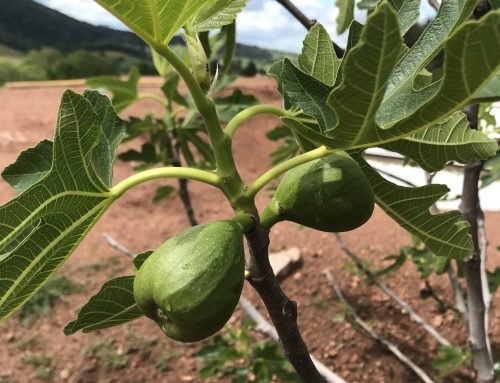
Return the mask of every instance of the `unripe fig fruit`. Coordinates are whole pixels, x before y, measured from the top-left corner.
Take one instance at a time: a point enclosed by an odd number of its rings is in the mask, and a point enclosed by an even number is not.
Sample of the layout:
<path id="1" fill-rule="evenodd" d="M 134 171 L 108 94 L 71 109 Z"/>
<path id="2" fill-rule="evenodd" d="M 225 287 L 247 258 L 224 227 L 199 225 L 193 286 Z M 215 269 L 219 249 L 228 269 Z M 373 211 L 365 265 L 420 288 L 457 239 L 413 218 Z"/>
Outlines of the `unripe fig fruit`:
<path id="1" fill-rule="evenodd" d="M 147 258 L 137 273 L 134 284 L 134 294 L 138 306 L 144 314 L 155 321 L 167 336 L 180 342 L 193 342 L 203 340 L 220 330 L 229 319 L 236 308 L 244 282 L 244 264 L 243 227 L 234 220 L 225 220 L 194 227 L 168 240 Z"/>
<path id="2" fill-rule="evenodd" d="M 372 215 L 374 208 L 374 195 L 371 186 L 356 161 L 344 152 L 337 152 L 326 157 L 303 164 L 287 172 L 280 183 L 271 202 L 262 215 L 262 222 L 267 223 L 271 226 L 278 221 L 287 220 L 318 230 L 328 232 L 341 232 L 353 230 L 366 222 Z"/>

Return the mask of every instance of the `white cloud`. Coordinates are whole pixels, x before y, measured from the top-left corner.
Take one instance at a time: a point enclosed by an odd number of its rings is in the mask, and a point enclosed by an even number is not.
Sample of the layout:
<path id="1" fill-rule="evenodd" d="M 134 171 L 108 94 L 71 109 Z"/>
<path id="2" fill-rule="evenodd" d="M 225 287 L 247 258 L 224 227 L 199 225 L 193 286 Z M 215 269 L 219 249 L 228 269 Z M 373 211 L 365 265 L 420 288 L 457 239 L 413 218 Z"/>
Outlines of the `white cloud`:
<path id="1" fill-rule="evenodd" d="M 107 11 L 93 1 L 85 0 L 36 0 L 40 3 L 57 10 L 65 14 L 81 21 L 84 21 L 96 25 L 101 25 L 119 29 L 128 29 L 123 24 Z"/>
<path id="2" fill-rule="evenodd" d="M 305 28 L 294 19 L 280 4 L 275 1 L 267 0 L 251 0 L 248 6 L 238 18 L 239 41 L 245 43 L 278 50 L 297 52 L 301 50 L 302 42 L 306 32 Z M 319 20 L 333 36 L 336 26 L 335 19 L 338 12 L 337 8 L 333 6 L 332 0 L 295 0 L 294 4 L 306 14 L 309 18 Z"/>
<path id="3" fill-rule="evenodd" d="M 240 30 L 249 32 L 254 31 L 258 33 L 268 33 L 274 31 L 272 30 L 280 29 L 286 26 L 288 22 L 286 15 L 282 11 L 282 7 L 276 2 L 267 1 L 264 5 L 262 9 L 256 10 L 252 10 L 250 9 L 243 12 L 238 18 L 238 27 Z"/>
<path id="4" fill-rule="evenodd" d="M 300 52 L 303 39 L 307 31 L 277 2 L 273 0 L 250 0 L 248 6 L 238 18 L 238 41 L 247 44 L 256 45 L 261 47 L 293 52 Z M 123 24 L 92 0 L 36 0 L 39 2 L 77 19 L 98 25 L 103 25 L 120 29 L 128 29 Z M 340 36 L 336 35 L 336 19 L 338 12 L 333 0 L 295 0 L 294 4 L 310 18 L 318 21 L 324 26 L 339 45 L 344 46 L 347 38 L 347 32 Z M 435 12 L 423 0 L 421 8 L 421 19 L 433 16 Z M 358 21 L 362 22 L 366 21 L 366 12 L 362 12 L 356 9 L 355 16 Z"/>

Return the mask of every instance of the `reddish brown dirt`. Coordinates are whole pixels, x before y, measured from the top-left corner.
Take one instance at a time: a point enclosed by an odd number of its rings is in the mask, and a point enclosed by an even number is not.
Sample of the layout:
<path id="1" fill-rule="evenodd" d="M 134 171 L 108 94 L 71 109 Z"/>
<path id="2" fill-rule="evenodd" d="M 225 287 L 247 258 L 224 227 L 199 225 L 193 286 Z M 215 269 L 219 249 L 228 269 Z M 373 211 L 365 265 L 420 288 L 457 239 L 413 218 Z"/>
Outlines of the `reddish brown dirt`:
<path id="1" fill-rule="evenodd" d="M 153 249 L 166 239 L 187 228 L 188 224 L 178 195 L 155 206 L 150 202 L 156 186 L 162 183 L 156 182 L 138 187 L 127 194 L 107 212 L 59 272 L 82 284 L 84 289 L 57 302 L 52 312 L 24 327 L 15 315 L 0 325 L 0 382 L 38 382 L 33 367 L 24 361 L 27 354 L 52 357 L 54 371 L 53 382 L 200 382 L 194 354 L 200 345 L 186 346 L 167 340 L 151 321 L 142 319 L 127 325 L 91 334 L 80 334 L 65 338 L 62 330 L 93 293 L 109 278 L 132 273 L 130 261 L 106 244 L 102 236 L 105 231 L 134 251 Z M 363 336 L 349 322 L 333 320 L 343 310 L 322 273 L 328 268 L 341 283 L 347 297 L 365 319 L 374 323 L 376 329 L 394 342 L 418 364 L 438 380 L 437 373 L 431 368 L 431 359 L 436 356 L 437 343 L 375 287 L 367 284 L 355 271 L 332 235 L 316 232 L 287 223 L 278 225 L 272 232 L 272 250 L 298 245 L 303 252 L 304 264 L 301 270 L 282 284 L 289 296 L 298 302 L 300 327 L 311 352 L 349 382 L 417 382 L 418 378 L 402 365 L 379 344 Z M 14 161 L 19 152 L 46 138 L 52 138 L 62 88 L 43 88 L 39 89 L 0 89 L 0 169 Z M 410 237 L 382 212 L 377 209 L 372 219 L 364 226 L 344 236 L 349 246 L 367 261 L 376 266 L 381 265 L 384 257 L 398 253 L 401 246 L 410 244 Z M 452 311 L 440 315 L 435 304 L 420 299 L 419 292 L 423 284 L 413 266 L 408 262 L 399 272 L 384 278 L 387 284 L 405 299 L 452 342 L 466 346 L 466 333 L 458 317 Z M 260 117 L 251 121 L 238 132 L 234 145 L 237 162 L 245 179 L 250 181 L 270 166 L 269 154 L 277 145 L 265 139 L 265 134 L 277 124 L 274 118 Z M 205 185 L 191 183 L 193 204 L 200 222 L 230 217 L 231 209 L 220 193 Z M 243 90 L 257 95 L 263 102 L 280 104 L 273 81 L 263 78 L 239 81 Z M 500 214 L 487 214 L 487 225 L 490 242 L 490 268 L 498 265 L 498 247 L 500 243 Z M 132 108 L 125 115 L 143 116 L 149 112 L 161 113 L 155 102 L 146 101 Z M 493 308 L 491 328 L 494 349 L 500 345 L 500 313 Z M 436 291 L 451 302 L 447 278 L 431 278 Z M 457 383 L 474 381 L 469 372 L 464 369 L 441 381 Z M 129 164 L 117 162 L 114 179 L 120 180 L 134 173 Z M 0 184 L 0 204 L 7 201 L 15 195 L 3 180 Z M 244 293 L 262 310 L 262 304 L 250 287 L 246 286 Z M 107 357 L 90 352 L 93 348 L 107 344 L 110 351 Z M 172 357 L 165 372 L 160 368 L 159 361 L 166 353 Z M 126 365 L 120 368 L 107 365 L 117 354 Z M 37 339 L 31 348 L 22 351 L 22 345 L 32 337 Z M 258 203 L 261 208 L 269 197 L 265 191 L 259 196 Z M 237 326 L 243 315 L 238 310 L 233 321 Z M 139 141 L 126 146 L 140 146 Z"/>

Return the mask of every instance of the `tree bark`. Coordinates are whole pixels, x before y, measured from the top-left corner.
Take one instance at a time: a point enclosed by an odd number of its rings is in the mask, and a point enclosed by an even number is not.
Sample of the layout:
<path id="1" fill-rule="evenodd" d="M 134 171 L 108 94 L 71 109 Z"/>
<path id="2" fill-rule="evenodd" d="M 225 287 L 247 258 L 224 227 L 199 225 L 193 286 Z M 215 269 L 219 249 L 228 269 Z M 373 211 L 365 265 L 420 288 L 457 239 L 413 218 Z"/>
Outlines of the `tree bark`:
<path id="1" fill-rule="evenodd" d="M 487 328 L 488 319 L 486 307 L 482 267 L 481 250 L 479 238 L 479 228 L 478 221 L 483 214 L 480 206 L 478 185 L 483 164 L 481 161 L 473 161 L 465 166 L 462 197 L 460 208 L 464 217 L 469 223 L 474 248 L 472 254 L 464 260 L 465 275 L 467 283 L 467 292 L 469 311 L 469 342 L 475 367 L 477 371 L 477 378 L 479 383 L 491 383 L 495 381 L 493 361 Z M 468 116 L 471 128 L 477 129 L 478 123 L 478 105 L 472 105 L 467 107 L 465 111 Z"/>
<path id="2" fill-rule="evenodd" d="M 258 223 L 254 230 L 246 234 L 249 250 L 249 282 L 258 293 L 262 299 L 279 336 L 285 355 L 289 360 L 304 383 L 325 383 L 324 379 L 315 366 L 304 342 L 297 324 L 297 304 L 288 298 L 281 288 L 275 276 L 269 261 L 269 232 L 264 230 Z"/>
<path id="3" fill-rule="evenodd" d="M 241 296 L 240 299 L 239 304 L 242 310 L 255 322 L 256 326 L 256 330 L 265 334 L 274 340 L 274 341 L 279 342 L 279 338 L 278 334 L 276 330 L 259 312 L 245 297 Z M 337 375 L 327 367 L 316 359 L 312 354 L 311 358 L 318 370 L 325 378 L 327 383 L 347 383 L 346 381 Z"/>

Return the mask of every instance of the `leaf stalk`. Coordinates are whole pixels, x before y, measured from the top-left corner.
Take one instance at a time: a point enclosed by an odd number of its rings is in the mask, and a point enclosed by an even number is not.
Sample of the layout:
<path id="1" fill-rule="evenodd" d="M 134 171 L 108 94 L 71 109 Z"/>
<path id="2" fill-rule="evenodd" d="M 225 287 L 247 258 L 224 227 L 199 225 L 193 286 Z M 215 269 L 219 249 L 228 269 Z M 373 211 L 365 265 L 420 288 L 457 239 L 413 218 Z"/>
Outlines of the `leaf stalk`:
<path id="1" fill-rule="evenodd" d="M 182 167 L 163 167 L 148 170 L 138 173 L 122 181 L 113 187 L 110 191 L 111 195 L 114 199 L 118 199 L 125 193 L 132 188 L 146 182 L 159 179 L 174 178 L 189 179 L 199 181 L 216 187 L 220 189 L 221 187 L 221 182 L 220 177 L 215 174 L 205 171 Z"/>

